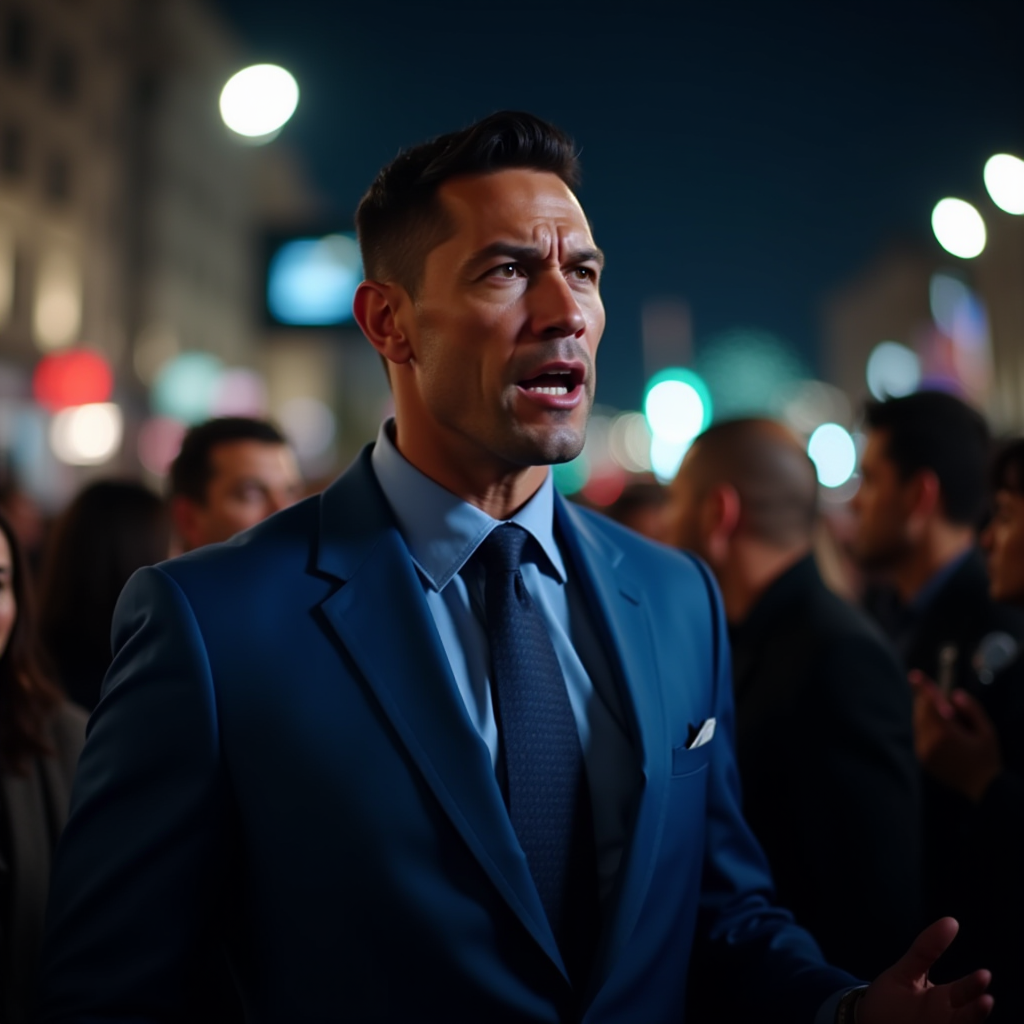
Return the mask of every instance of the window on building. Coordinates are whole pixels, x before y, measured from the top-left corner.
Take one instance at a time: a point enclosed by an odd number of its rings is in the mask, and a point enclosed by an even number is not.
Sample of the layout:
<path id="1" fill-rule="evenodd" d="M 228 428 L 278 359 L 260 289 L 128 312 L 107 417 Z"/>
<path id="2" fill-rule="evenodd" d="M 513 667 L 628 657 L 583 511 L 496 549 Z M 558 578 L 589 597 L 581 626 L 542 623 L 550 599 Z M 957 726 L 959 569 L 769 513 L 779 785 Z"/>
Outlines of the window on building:
<path id="1" fill-rule="evenodd" d="M 19 178 L 24 177 L 27 167 L 27 136 L 23 127 L 15 124 L 7 124 L 0 127 L 0 174 L 6 178 Z"/>
<path id="2" fill-rule="evenodd" d="M 44 183 L 44 193 L 47 200 L 55 204 L 63 204 L 69 201 L 71 197 L 71 168 L 69 159 L 62 154 L 53 154 L 48 159 L 45 166 Z"/>
<path id="3" fill-rule="evenodd" d="M 8 12 L 3 25 L 2 47 L 3 61 L 8 68 L 23 72 L 29 70 L 32 60 L 34 47 L 33 28 L 31 20 L 25 11 L 16 9 Z"/>
<path id="4" fill-rule="evenodd" d="M 47 74 L 47 88 L 50 95 L 57 103 L 66 104 L 73 102 L 78 95 L 80 79 L 78 60 L 74 52 L 66 46 L 59 46 L 51 53 Z"/>

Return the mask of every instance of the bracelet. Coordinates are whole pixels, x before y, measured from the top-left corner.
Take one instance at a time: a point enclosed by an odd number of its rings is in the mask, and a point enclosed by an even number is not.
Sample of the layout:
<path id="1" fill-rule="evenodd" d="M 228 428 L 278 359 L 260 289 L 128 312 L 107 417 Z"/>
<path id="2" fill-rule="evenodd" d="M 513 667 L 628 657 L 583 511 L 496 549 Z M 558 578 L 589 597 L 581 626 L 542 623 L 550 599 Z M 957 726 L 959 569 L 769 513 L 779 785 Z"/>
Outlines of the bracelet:
<path id="1" fill-rule="evenodd" d="M 844 995 L 838 1005 L 834 1024 L 857 1024 L 856 1008 L 866 991 L 863 986 L 852 990 Z"/>

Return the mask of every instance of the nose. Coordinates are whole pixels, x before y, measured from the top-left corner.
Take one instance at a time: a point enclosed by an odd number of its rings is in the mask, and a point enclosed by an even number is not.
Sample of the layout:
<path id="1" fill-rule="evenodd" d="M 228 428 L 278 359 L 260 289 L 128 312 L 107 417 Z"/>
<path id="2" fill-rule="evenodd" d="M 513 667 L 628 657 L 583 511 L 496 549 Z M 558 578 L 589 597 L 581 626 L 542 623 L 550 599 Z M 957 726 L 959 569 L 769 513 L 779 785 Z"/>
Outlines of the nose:
<path id="1" fill-rule="evenodd" d="M 572 289 L 560 270 L 552 269 L 536 278 L 530 290 L 531 329 L 534 336 L 542 338 L 580 337 L 586 329 L 586 319 Z"/>

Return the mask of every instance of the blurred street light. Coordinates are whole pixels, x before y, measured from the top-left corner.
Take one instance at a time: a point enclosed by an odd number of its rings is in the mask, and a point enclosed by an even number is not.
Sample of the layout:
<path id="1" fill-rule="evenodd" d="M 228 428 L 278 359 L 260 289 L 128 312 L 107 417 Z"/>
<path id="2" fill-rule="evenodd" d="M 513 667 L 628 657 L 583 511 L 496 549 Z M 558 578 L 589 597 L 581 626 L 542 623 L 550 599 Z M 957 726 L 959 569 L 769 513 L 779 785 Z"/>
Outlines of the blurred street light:
<path id="1" fill-rule="evenodd" d="M 995 205 L 1005 212 L 1016 215 L 1024 215 L 1024 160 L 1008 154 L 998 154 L 991 157 L 986 163 L 984 169 L 984 181 L 990 196 Z"/>
<path id="2" fill-rule="evenodd" d="M 871 394 L 879 401 L 907 395 L 913 392 L 918 388 L 921 378 L 921 367 L 919 358 L 912 350 L 901 344 L 890 341 L 884 341 L 875 346 L 868 359 L 866 370 L 866 380 Z"/>
<path id="3" fill-rule="evenodd" d="M 850 433 L 838 424 L 826 423 L 817 428 L 808 440 L 807 454 L 814 463 L 820 484 L 828 488 L 836 488 L 846 483 L 852 476 L 856 468 L 857 457 L 855 444 Z"/>
<path id="4" fill-rule="evenodd" d="M 986 231 L 984 222 L 978 210 L 968 202 L 954 198 L 944 198 L 937 203 L 932 214 L 932 227 L 936 238 L 944 249 L 953 255 L 966 259 L 974 258 L 984 250 L 986 242 Z"/>
<path id="5" fill-rule="evenodd" d="M 220 110 L 222 118 L 228 128 L 254 142 L 270 141 L 295 112 L 299 98 L 299 88 L 294 78 L 286 69 L 270 64 L 249 66 L 233 75 L 224 86 L 220 96 Z"/>

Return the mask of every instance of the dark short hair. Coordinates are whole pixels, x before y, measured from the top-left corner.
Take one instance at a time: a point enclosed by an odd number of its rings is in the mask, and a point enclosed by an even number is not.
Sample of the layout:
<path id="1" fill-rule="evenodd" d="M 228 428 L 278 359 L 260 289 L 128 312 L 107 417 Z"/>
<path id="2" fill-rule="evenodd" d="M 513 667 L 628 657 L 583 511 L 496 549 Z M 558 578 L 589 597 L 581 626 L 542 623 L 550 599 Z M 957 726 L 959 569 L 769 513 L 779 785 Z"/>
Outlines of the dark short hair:
<path id="1" fill-rule="evenodd" d="M 178 455 L 170 467 L 169 495 L 186 497 L 200 504 L 205 504 L 208 485 L 212 476 L 212 452 L 219 445 L 244 441 L 253 441 L 270 445 L 287 445 L 287 440 L 278 428 L 268 421 L 245 417 L 222 417 L 209 420 L 189 429 L 184 438 Z"/>
<path id="2" fill-rule="evenodd" d="M 990 434 L 983 416 L 960 399 L 943 392 L 923 391 L 906 396 L 867 404 L 865 418 L 867 427 L 885 433 L 887 456 L 896 466 L 901 478 L 905 480 L 922 470 L 931 470 L 938 478 L 945 515 L 950 522 L 965 525 L 978 525 L 986 506 L 986 477 L 990 453 Z"/>
<path id="3" fill-rule="evenodd" d="M 1001 447 L 994 461 L 991 477 L 993 490 L 998 491 L 1009 491 L 1018 495 L 1024 495 L 1024 438 L 1008 442 Z"/>
<path id="4" fill-rule="evenodd" d="M 579 182 L 579 162 L 572 140 L 558 128 L 529 113 L 501 110 L 460 131 L 449 133 L 404 151 L 380 171 L 362 199 L 356 213 L 356 223 L 365 274 L 372 279 L 397 282 L 414 295 L 419 286 L 426 254 L 450 236 L 452 227 L 437 197 L 438 188 L 445 182 L 459 176 L 485 174 L 512 168 L 526 168 L 555 174 L 572 189 Z"/>

